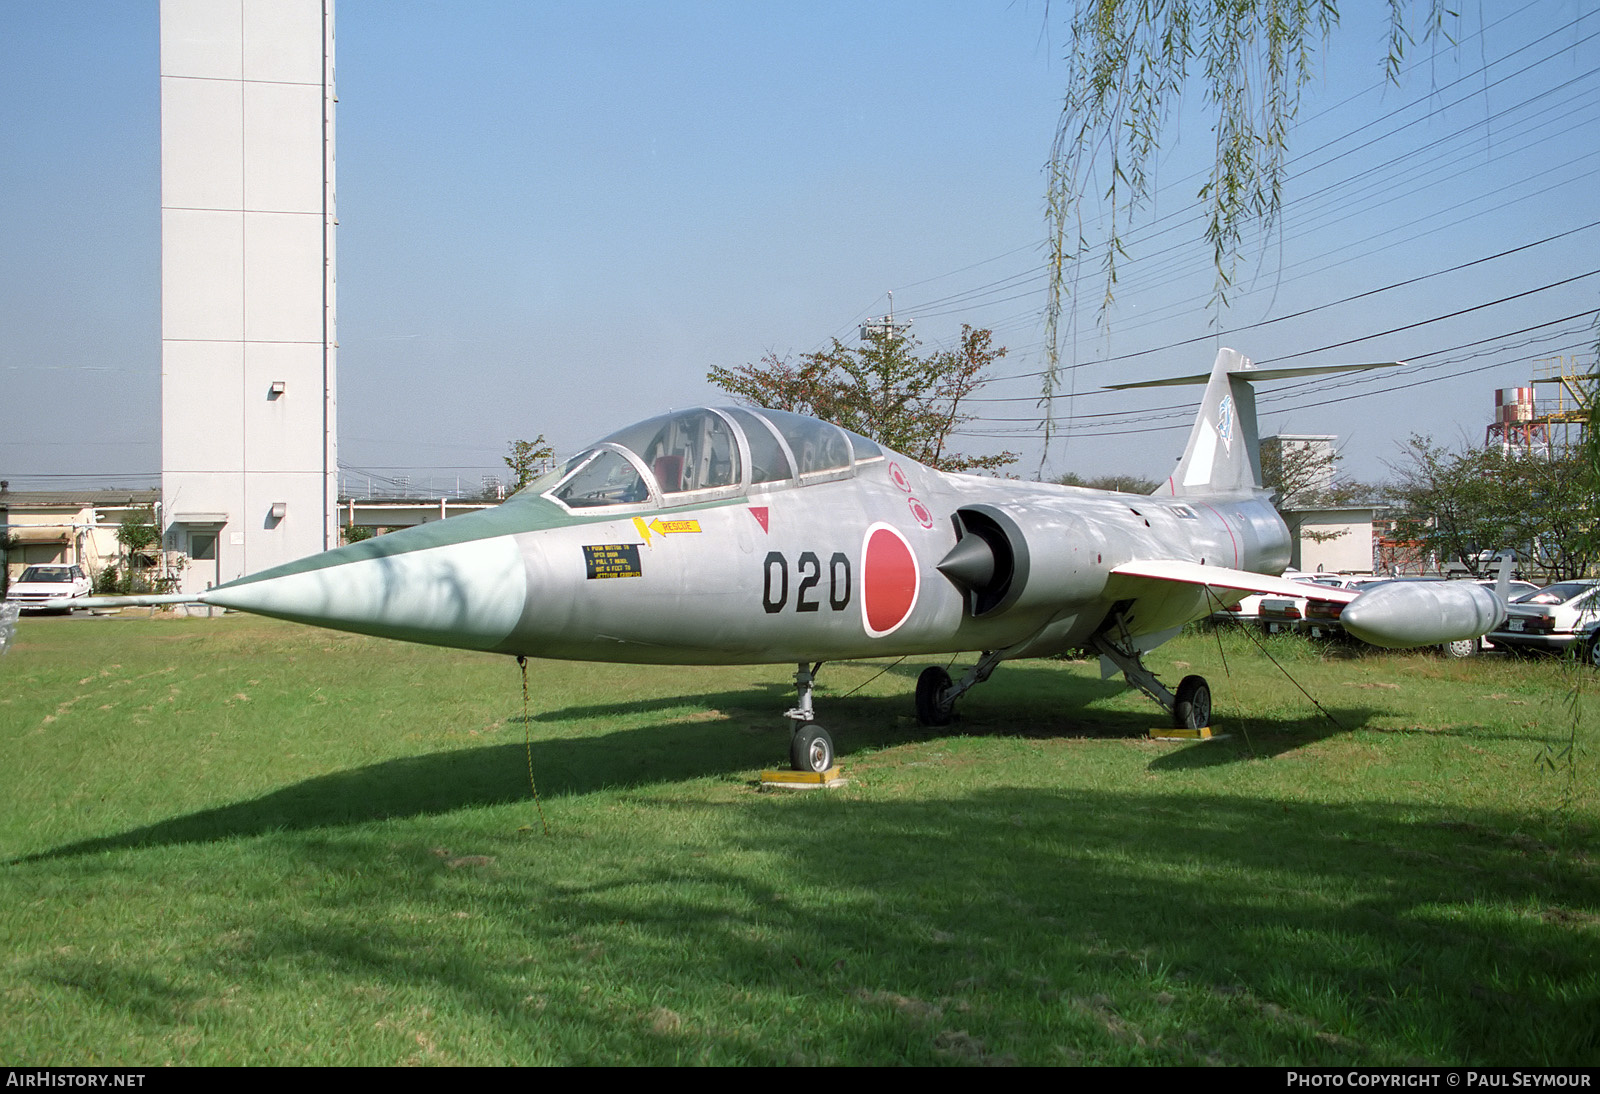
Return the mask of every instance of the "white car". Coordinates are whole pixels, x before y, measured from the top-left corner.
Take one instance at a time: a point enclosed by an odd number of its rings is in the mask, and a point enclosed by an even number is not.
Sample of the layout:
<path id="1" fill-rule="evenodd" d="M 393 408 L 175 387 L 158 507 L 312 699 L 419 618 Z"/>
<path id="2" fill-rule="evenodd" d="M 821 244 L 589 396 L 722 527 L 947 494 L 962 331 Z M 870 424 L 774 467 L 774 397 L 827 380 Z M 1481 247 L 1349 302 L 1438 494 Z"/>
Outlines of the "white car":
<path id="1" fill-rule="evenodd" d="M 92 583 L 81 567 L 75 564 L 39 564 L 26 567 L 18 580 L 11 582 L 5 601 L 18 604 L 21 611 L 40 611 L 44 602 L 64 598 L 75 599 L 90 596 Z"/>
<path id="2" fill-rule="evenodd" d="M 1324 602 L 1310 601 L 1306 598 L 1267 597 L 1260 601 L 1258 616 L 1264 633 L 1306 633 L 1314 637 L 1325 637 L 1337 632 L 1337 611 L 1330 616 L 1320 615 L 1313 622 L 1313 606 L 1319 613 Z M 1375 580 L 1371 575 L 1350 575 L 1323 573 L 1287 574 L 1283 576 L 1301 584 L 1347 589 Z M 1342 602 L 1335 607 L 1343 608 Z"/>
<path id="3" fill-rule="evenodd" d="M 1600 615 L 1600 579 L 1576 579 L 1547 586 L 1512 603 L 1508 609 L 1508 617 L 1501 627 L 1486 637 L 1498 649 L 1537 650 L 1562 654 L 1576 643 L 1587 642 Z"/>

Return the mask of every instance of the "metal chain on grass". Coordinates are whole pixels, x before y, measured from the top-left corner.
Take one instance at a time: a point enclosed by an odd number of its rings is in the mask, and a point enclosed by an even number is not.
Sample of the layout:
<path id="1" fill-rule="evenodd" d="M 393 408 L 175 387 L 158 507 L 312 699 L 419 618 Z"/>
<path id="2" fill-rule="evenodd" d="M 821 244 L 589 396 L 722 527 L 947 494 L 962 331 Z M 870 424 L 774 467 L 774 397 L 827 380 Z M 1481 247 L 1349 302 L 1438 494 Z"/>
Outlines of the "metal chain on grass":
<path id="1" fill-rule="evenodd" d="M 521 674 L 522 705 L 525 734 L 525 747 L 528 778 L 545 837 L 550 835 L 548 823 L 543 811 L 533 772 L 531 745 L 531 722 L 529 712 L 529 695 L 526 656 L 518 654 L 517 661 Z"/>

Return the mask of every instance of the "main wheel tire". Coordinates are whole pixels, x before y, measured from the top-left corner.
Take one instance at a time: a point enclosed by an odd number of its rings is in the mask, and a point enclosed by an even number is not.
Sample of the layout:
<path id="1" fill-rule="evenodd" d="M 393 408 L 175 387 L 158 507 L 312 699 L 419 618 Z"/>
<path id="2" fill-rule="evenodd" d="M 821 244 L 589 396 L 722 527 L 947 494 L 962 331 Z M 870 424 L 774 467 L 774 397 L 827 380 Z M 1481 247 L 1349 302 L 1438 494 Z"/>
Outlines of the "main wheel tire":
<path id="1" fill-rule="evenodd" d="M 819 774 L 827 771 L 834 766 L 834 746 L 830 735 L 821 727 L 807 722 L 796 729 L 791 739 L 791 765 L 794 770 Z"/>
<path id="2" fill-rule="evenodd" d="M 941 696 L 951 685 L 951 678 L 944 668 L 937 666 L 929 666 L 919 676 L 916 687 L 915 703 L 918 722 L 924 726 L 935 727 L 949 725 L 953 715 L 953 705 L 941 703 Z"/>
<path id="3" fill-rule="evenodd" d="M 1207 681 L 1199 675 L 1190 675 L 1183 678 L 1178 687 L 1173 712 L 1174 725 L 1178 728 L 1193 729 L 1207 728 L 1210 724 L 1212 710 L 1211 695 Z"/>
<path id="4" fill-rule="evenodd" d="M 1596 636 L 1589 641 L 1585 653 L 1585 659 L 1590 667 L 1600 670 L 1600 632 L 1597 632 Z"/>
<path id="5" fill-rule="evenodd" d="M 1442 644 L 1439 649 L 1444 657 L 1452 659 L 1461 659 L 1475 655 L 1479 650 L 1478 639 L 1466 639 Z"/>

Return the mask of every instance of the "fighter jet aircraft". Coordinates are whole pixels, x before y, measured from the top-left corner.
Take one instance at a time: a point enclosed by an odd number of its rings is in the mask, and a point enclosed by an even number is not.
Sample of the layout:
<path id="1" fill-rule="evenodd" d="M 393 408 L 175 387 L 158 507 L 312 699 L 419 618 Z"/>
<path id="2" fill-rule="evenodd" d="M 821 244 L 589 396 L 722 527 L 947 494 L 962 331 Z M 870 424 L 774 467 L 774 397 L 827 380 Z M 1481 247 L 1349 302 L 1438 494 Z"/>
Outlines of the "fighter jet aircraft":
<path id="1" fill-rule="evenodd" d="M 1308 588 L 1279 578 L 1289 560 L 1290 534 L 1261 485 L 1252 381 L 1307 375 L 1329 369 L 1265 370 L 1225 348 L 1210 373 L 1156 383 L 1206 383 L 1199 413 L 1175 474 L 1152 496 L 940 473 L 830 423 L 778 411 L 734 407 L 685 409 L 638 423 L 600 440 L 494 509 L 405 529 L 257 573 L 194 596 L 133 598 L 135 604 L 190 601 L 394 639 L 531 657 L 657 664 L 796 663 L 790 759 L 797 771 L 825 772 L 834 762 L 834 742 L 816 722 L 812 686 L 820 664 L 830 660 L 981 651 L 979 661 L 957 682 L 938 666 L 925 669 L 915 688 L 916 713 L 925 725 L 949 723 L 957 700 L 1007 660 L 1092 650 L 1163 707 L 1179 726 L 1208 726 L 1212 700 L 1205 679 L 1191 674 L 1170 691 L 1141 658 L 1194 621 L 1250 592 L 1307 595 Z M 1346 629 L 1380 645 L 1424 645 L 1481 635 L 1503 619 L 1503 604 L 1475 583 L 1442 583 L 1365 596 L 1328 588 L 1326 599 L 1354 601 L 1342 614 Z"/>

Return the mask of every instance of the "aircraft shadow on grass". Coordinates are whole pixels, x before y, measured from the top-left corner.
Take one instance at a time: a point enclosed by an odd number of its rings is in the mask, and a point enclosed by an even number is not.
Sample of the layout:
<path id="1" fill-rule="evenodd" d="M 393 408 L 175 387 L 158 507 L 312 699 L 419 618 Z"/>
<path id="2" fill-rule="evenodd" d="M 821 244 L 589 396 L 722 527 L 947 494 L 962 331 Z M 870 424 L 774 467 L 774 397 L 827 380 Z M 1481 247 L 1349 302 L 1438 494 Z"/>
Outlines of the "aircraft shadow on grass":
<path id="1" fill-rule="evenodd" d="M 576 796 L 608 788 L 653 785 L 779 766 L 780 735 L 764 712 L 783 683 L 736 691 L 571 707 L 529 715 L 532 769 L 542 797 Z M 395 759 L 305 780 L 257 798 L 187 814 L 118 834 L 83 840 L 11 860 L 12 864 L 85 855 L 111 850 L 246 838 L 274 832 L 357 825 L 377 820 L 446 814 L 461 809 L 529 801 L 529 746 L 519 741 Z M 1096 703 L 1126 691 L 1119 683 L 1069 677 L 1048 668 L 1009 667 L 1007 695 L 972 704 L 954 726 L 925 728 L 908 714 L 906 696 L 846 696 L 826 700 L 829 719 L 849 746 L 842 760 L 847 768 L 852 754 L 956 736 L 1119 739 L 1144 738 L 1157 720 L 1147 712 L 1095 708 Z M 1306 713 L 1284 718 L 1257 719 L 1227 740 L 1176 744 L 1149 764 L 1152 771 L 1185 770 L 1277 755 L 1364 725 L 1376 711 L 1362 707 L 1332 707 L 1334 722 L 1308 707 Z M 683 707 L 715 712 L 714 716 L 670 720 L 590 737 L 551 737 L 552 726 L 598 717 L 637 716 Z M 520 713 L 509 720 L 511 727 L 524 724 Z"/>
<path id="2" fill-rule="evenodd" d="M 315 989 L 342 995 L 432 999 L 485 1035 L 490 1062 L 767 1064 L 997 1062 L 1269 1063 L 1305 1059 L 1367 1067 L 1419 1056 L 1427 1062 L 1529 1061 L 1570 1066 L 1596 1060 L 1592 933 L 1581 928 L 1597 882 L 1580 849 L 1562 855 L 1529 841 L 1519 813 L 1418 803 L 1303 801 L 1145 785 L 1123 788 L 976 787 L 952 799 L 884 798 L 806 812 L 800 839 L 792 810 L 751 809 L 722 837 L 730 851 L 782 869 L 696 858 L 693 865 L 627 855 L 606 871 L 532 884 L 524 870 L 485 870 L 472 876 L 471 913 L 505 931 L 530 958 L 507 967 L 490 935 L 435 927 L 464 913 L 461 887 L 419 882 L 446 867 L 418 840 L 385 869 L 370 869 L 373 843 L 358 832 L 322 831 L 295 842 L 293 852 L 352 878 L 352 886 L 303 908 L 303 894 L 229 902 L 225 925 L 208 921 L 193 945 L 158 955 L 65 945 L 17 962 L 13 981 L 75 992 L 88 1006 L 51 1008 L 52 1033 L 80 1013 L 114 1031 L 120 1010 L 152 1038 L 185 1036 L 216 997 L 215 980 L 249 1002 L 316 968 Z M 641 983 L 667 1002 L 721 998 L 740 987 L 740 1007 L 784 1006 L 783 1035 L 728 1021 L 665 1029 L 636 998 Z M 350 1038 L 335 1007 L 316 1046 L 272 1046 L 287 1062 L 335 1062 Z M 364 790 L 399 773 L 426 778 L 398 761 L 308 784 L 312 790 Z M 263 824 L 242 806 L 212 812 L 205 839 L 258 833 Z M 461 762 L 467 776 L 496 777 L 523 760 L 494 745 Z M 1008 1055 L 1037 1023 L 1049 1032 L 1019 1059 Z M 327 812 L 294 823 L 331 823 Z"/>

